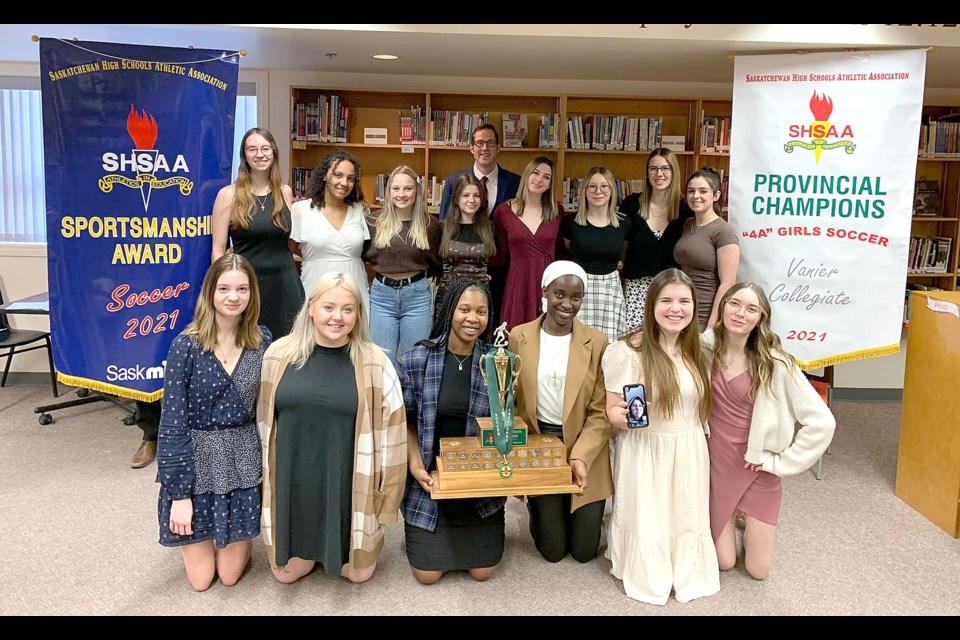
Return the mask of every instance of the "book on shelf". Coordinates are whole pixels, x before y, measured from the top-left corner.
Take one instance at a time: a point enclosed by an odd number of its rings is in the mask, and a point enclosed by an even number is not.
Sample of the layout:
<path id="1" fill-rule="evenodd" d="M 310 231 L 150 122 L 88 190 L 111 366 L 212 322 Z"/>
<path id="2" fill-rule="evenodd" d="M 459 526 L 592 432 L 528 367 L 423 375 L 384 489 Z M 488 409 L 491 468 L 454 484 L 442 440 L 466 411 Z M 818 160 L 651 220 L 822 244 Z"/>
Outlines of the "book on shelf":
<path id="1" fill-rule="evenodd" d="M 921 128 L 919 155 L 923 157 L 945 157 L 949 158 L 960 157 L 960 114 L 954 113 L 938 117 L 924 116 Z"/>
<path id="2" fill-rule="evenodd" d="M 559 148 L 558 126 L 559 117 L 559 113 L 549 113 L 539 116 L 538 127 L 538 144 L 539 148 L 548 149 L 555 149 Z"/>
<path id="3" fill-rule="evenodd" d="M 942 215 L 942 199 L 938 180 L 933 180 L 923 179 L 916 182 L 913 212 L 914 215 L 920 217 L 934 217 Z"/>
<path id="4" fill-rule="evenodd" d="M 681 135 L 663 135 L 661 138 L 662 147 L 677 152 L 681 152 L 686 150 L 685 143 L 686 145 L 685 136 Z"/>
<path id="5" fill-rule="evenodd" d="M 527 140 L 528 125 L 527 114 L 523 113 L 503 113 L 502 120 L 503 133 L 502 146 L 505 148 L 522 148 L 530 146 Z"/>
<path id="6" fill-rule="evenodd" d="M 402 111 L 399 112 L 400 133 L 399 138 L 401 144 L 424 144 L 426 128 L 425 123 L 425 115 L 422 107 L 415 105 L 411 107 L 409 116 Z"/>
<path id="7" fill-rule="evenodd" d="M 910 238 L 908 250 L 907 271 L 912 274 L 946 274 L 952 251 L 952 238 L 946 237 L 914 237 Z"/>
<path id="8" fill-rule="evenodd" d="M 489 121 L 487 112 L 473 114 L 457 111 L 431 109 L 431 131 L 430 145 L 469 147 L 472 142 L 472 134 L 476 127 Z"/>

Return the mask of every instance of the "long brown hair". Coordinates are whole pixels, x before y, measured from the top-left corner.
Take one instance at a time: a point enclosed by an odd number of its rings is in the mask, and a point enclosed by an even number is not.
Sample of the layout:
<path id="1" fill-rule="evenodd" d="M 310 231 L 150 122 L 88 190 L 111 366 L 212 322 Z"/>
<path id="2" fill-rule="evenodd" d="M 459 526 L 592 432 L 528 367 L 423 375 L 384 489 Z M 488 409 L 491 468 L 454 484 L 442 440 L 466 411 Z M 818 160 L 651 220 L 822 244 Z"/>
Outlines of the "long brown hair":
<path id="1" fill-rule="evenodd" d="M 711 402 L 710 373 L 707 359 L 700 345 L 700 334 L 697 312 L 696 292 L 692 280 L 680 270 L 670 267 L 655 276 L 649 286 L 645 303 L 645 317 L 641 327 L 626 334 L 623 338 L 628 346 L 640 355 L 648 399 L 652 398 L 666 417 L 672 418 L 676 409 L 681 406 L 679 382 L 674 364 L 660 342 L 661 330 L 655 319 L 655 306 L 661 293 L 666 286 L 674 284 L 688 287 L 693 301 L 692 321 L 680 333 L 678 340 L 682 358 L 692 375 L 700 396 L 698 411 L 700 420 L 705 423 L 709 417 Z"/>
<path id="2" fill-rule="evenodd" d="M 484 189 L 480 182 L 472 172 L 468 172 L 461 175 L 456 181 L 450 205 L 445 218 L 439 251 L 440 257 L 448 257 L 450 245 L 459 236 L 462 214 L 460 207 L 459 200 L 467 186 L 476 186 L 481 195 L 481 202 Z M 487 256 L 492 256 L 496 253 L 493 226 L 482 205 L 474 215 L 474 226 L 484 246 Z"/>
<path id="3" fill-rule="evenodd" d="M 676 156 L 672 150 L 661 147 L 650 152 L 646 162 L 646 170 L 645 185 L 640 197 L 639 215 L 644 219 L 648 219 L 649 215 L 650 199 L 653 189 L 649 171 L 651 161 L 658 157 L 662 157 L 671 166 L 671 183 L 667 190 L 668 208 L 668 222 L 678 218 L 680 204 L 683 197 L 681 186 L 679 162 Z"/>
<path id="4" fill-rule="evenodd" d="M 749 397 L 754 400 L 759 390 L 769 390 L 774 369 L 778 361 L 791 368 L 796 364 L 794 358 L 783 349 L 779 336 L 771 328 L 771 306 L 763 290 L 758 284 L 751 282 L 742 282 L 731 286 L 721 299 L 719 309 L 721 320 L 714 325 L 713 330 L 715 341 L 713 351 L 715 363 L 719 362 L 728 340 L 725 327 L 722 321 L 723 311 L 729 300 L 738 292 L 747 288 L 756 294 L 761 312 L 761 318 L 748 337 L 745 349 L 747 365 L 751 378 Z"/>
<path id="5" fill-rule="evenodd" d="M 557 218 L 559 211 L 554 192 L 556 174 L 554 162 L 545 156 L 538 156 L 529 162 L 522 175 L 516 197 L 510 201 L 511 205 L 517 216 L 522 216 L 525 202 L 528 192 L 528 180 L 533 171 L 541 164 L 545 164 L 551 168 L 551 176 L 550 187 L 541 195 L 542 217 L 543 222 L 549 223 Z"/>
<path id="6" fill-rule="evenodd" d="M 278 160 L 278 149 L 276 141 L 273 135 L 265 129 L 255 127 L 247 131 L 242 139 L 239 152 L 240 160 L 237 179 L 234 185 L 233 202 L 230 211 L 230 225 L 234 228 L 248 229 L 252 221 L 253 216 L 254 196 L 252 190 L 251 170 L 245 152 L 247 139 L 254 134 L 262 136 L 271 146 L 273 159 L 269 174 L 269 181 L 273 198 L 273 208 L 271 216 L 274 225 L 284 231 L 288 231 L 281 212 L 285 204 L 282 191 L 282 183 Z"/>
<path id="7" fill-rule="evenodd" d="M 245 273 L 249 280 L 250 296 L 248 306 L 242 313 L 236 336 L 236 344 L 243 348 L 253 350 L 259 349 L 262 337 L 262 332 L 258 324 L 260 309 L 260 294 L 256 275 L 250 262 L 240 254 L 227 253 L 213 262 L 206 272 L 196 304 L 193 321 L 182 332 L 186 335 L 194 337 L 204 350 L 212 351 L 217 341 L 217 330 L 216 313 L 213 300 L 220 277 L 225 273 L 231 271 L 239 271 Z"/>

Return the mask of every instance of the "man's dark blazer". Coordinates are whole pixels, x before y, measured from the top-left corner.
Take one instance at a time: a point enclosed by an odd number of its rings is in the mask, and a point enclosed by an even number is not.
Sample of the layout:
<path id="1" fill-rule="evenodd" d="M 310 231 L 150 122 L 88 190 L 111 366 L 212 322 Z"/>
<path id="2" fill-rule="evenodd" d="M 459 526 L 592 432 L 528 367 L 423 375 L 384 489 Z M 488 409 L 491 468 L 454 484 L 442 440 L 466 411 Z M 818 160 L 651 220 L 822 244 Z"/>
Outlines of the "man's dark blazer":
<path id="1" fill-rule="evenodd" d="M 497 197 L 491 212 L 505 201 L 514 198 L 519 188 L 520 176 L 505 169 L 502 165 L 498 165 Z M 451 203 L 454 186 L 457 180 L 461 175 L 473 171 L 473 166 L 453 174 L 446 178 L 442 195 L 441 207 L 439 213 L 439 218 L 443 220 Z"/>

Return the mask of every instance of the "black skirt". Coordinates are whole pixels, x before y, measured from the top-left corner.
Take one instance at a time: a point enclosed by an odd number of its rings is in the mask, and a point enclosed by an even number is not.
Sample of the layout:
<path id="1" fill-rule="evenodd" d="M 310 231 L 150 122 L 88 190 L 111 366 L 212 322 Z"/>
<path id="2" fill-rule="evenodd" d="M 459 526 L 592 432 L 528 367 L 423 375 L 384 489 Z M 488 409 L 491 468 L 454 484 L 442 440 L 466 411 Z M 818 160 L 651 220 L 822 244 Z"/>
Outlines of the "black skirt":
<path id="1" fill-rule="evenodd" d="M 493 567 L 500 563 L 503 554 L 505 535 L 505 521 L 503 508 L 485 518 L 481 517 L 476 508 L 476 501 L 472 499 L 440 501 L 438 522 L 434 532 L 405 523 L 406 552 L 410 565 L 416 569 L 426 571 L 446 571 Z"/>

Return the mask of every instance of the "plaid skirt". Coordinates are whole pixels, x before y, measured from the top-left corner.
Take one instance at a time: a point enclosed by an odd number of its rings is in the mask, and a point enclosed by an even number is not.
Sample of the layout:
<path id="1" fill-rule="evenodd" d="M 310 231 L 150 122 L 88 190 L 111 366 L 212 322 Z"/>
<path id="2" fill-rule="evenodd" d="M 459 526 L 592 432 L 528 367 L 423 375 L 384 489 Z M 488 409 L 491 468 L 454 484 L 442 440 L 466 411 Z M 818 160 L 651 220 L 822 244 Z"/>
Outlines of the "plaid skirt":
<path id="1" fill-rule="evenodd" d="M 587 274 L 588 281 L 578 319 L 585 324 L 600 331 L 606 335 L 612 344 L 626 329 L 626 306 L 618 271 L 603 275 Z"/>

